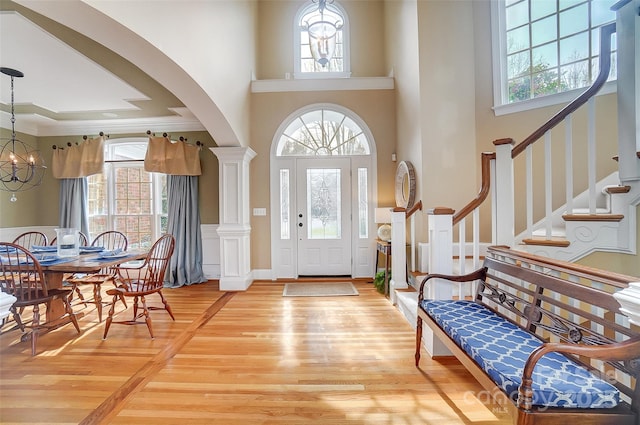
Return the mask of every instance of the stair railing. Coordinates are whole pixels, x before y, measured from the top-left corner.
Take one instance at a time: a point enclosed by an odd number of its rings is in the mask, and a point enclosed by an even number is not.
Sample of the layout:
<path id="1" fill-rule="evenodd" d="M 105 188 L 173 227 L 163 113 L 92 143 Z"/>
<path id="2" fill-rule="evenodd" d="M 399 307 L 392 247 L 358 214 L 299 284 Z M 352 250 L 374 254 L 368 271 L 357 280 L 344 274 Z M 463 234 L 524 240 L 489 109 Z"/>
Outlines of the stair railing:
<path id="1" fill-rule="evenodd" d="M 453 210 L 446 214 L 451 214 L 450 230 L 447 221 L 440 220 L 439 224 L 429 225 L 429 272 L 446 273 L 448 269 L 456 268 L 459 273 L 465 273 L 468 241 L 466 236 L 467 218 L 472 214 L 471 256 L 474 268 L 479 265 L 482 249 L 480 241 L 480 211 L 484 201 L 491 195 L 492 202 L 491 215 L 491 244 L 512 246 L 516 243 L 515 228 L 514 158 L 525 151 L 525 187 L 526 233 L 532 237 L 535 226 L 533 222 L 533 196 L 534 190 L 532 145 L 539 140 L 544 139 L 544 180 L 545 217 L 542 222 L 545 228 L 545 238 L 550 240 L 553 235 L 552 221 L 553 203 L 551 164 L 551 130 L 560 124 L 565 122 L 565 166 L 566 210 L 573 214 L 574 184 L 572 114 L 584 105 L 588 104 L 587 155 L 589 206 L 589 213 L 594 215 L 596 210 L 595 199 L 596 184 L 595 161 L 596 156 L 595 137 L 595 96 L 607 81 L 611 64 L 611 39 L 615 29 L 615 22 L 600 27 L 600 71 L 593 84 L 580 95 L 515 147 L 513 139 L 501 139 L 494 141 L 496 153 L 482 153 L 482 176 L 481 189 L 476 197 L 455 214 Z M 457 267 L 444 264 L 437 264 L 438 259 L 430 252 L 452 252 L 454 231 L 457 231 L 458 243 Z M 448 208 L 441 207 L 429 210 L 429 221 L 436 221 Z M 470 288 L 459 287 L 458 296 L 463 297 L 469 292 Z M 432 239 L 432 233 L 448 236 Z"/>
<path id="2" fill-rule="evenodd" d="M 611 66 L 611 38 L 616 29 L 615 22 L 600 27 L 600 67 L 598 75 L 592 85 L 579 96 L 511 150 L 511 160 L 525 152 L 525 196 L 526 226 L 525 235 L 532 242 L 535 229 L 544 229 L 544 242 L 550 241 L 554 238 L 553 227 L 560 217 L 554 217 L 553 186 L 562 186 L 554 183 L 552 169 L 552 145 L 551 130 L 564 122 L 564 147 L 565 155 L 564 170 L 565 206 L 561 209 L 567 214 L 574 214 L 574 178 L 582 167 L 574 167 L 574 159 L 573 114 L 584 105 L 587 104 L 587 118 L 586 145 L 582 150 L 586 152 L 588 214 L 595 215 L 597 194 L 596 189 L 596 126 L 595 95 L 601 90 L 608 78 Z M 542 220 L 534 225 L 534 203 L 535 181 L 533 175 L 534 169 L 541 169 L 533 166 L 533 144 L 539 140 L 543 140 L 544 174 L 543 184 L 544 202 L 544 211 Z M 513 164 L 506 165 L 499 162 L 496 167 L 513 167 Z M 502 144 L 503 148 L 509 148 L 511 144 Z M 614 150 L 609 157 L 613 157 L 617 151 Z M 503 241 L 512 244 L 516 241 Z"/>

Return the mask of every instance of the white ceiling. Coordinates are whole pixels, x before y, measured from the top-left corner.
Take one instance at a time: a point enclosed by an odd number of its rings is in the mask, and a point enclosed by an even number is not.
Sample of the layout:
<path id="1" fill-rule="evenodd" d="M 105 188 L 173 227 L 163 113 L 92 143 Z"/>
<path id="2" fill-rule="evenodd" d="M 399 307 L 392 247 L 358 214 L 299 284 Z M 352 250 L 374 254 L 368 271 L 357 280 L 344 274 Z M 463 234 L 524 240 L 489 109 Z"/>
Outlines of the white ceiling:
<path id="1" fill-rule="evenodd" d="M 131 64 L 100 45 L 46 18 L 28 11 L 15 12 L 6 8 L 5 1 L 0 12 L 0 66 L 15 69 L 24 73 L 24 78 L 14 78 L 15 123 L 16 131 L 38 136 L 97 134 L 101 131 L 109 132 L 182 131 L 203 130 L 202 126 L 180 101 Z M 0 122 L 3 128 L 10 128 L 11 77 L 0 73 Z M 77 45 L 85 54 L 70 46 L 67 42 Z M 145 88 L 139 89 L 131 84 L 137 84 Z M 93 59 L 86 57 L 88 51 Z"/>

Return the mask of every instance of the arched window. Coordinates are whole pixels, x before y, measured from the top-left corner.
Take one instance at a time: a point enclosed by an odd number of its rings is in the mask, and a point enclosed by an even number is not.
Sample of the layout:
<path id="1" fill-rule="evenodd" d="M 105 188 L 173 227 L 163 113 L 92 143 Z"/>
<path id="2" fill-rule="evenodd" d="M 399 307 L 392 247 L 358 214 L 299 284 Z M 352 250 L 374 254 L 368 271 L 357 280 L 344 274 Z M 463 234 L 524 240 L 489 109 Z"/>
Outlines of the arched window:
<path id="1" fill-rule="evenodd" d="M 362 129 L 353 119 L 338 111 L 323 107 L 302 114 L 293 120 L 282 133 L 276 151 L 276 156 L 330 156 L 353 155 L 370 155 L 370 145 Z"/>
<path id="2" fill-rule="evenodd" d="M 349 31 L 347 15 L 343 8 L 333 0 L 312 0 L 298 11 L 294 24 L 294 77 L 299 78 L 346 77 L 350 76 L 349 39 Z"/>
<path id="3" fill-rule="evenodd" d="M 292 113 L 281 123 L 272 140 L 270 165 L 272 258 L 272 271 L 275 278 L 294 277 L 302 275 L 326 274 L 326 265 L 335 275 L 370 276 L 374 266 L 372 262 L 375 234 L 372 212 L 376 201 L 376 143 L 365 121 L 352 111 L 337 104 L 322 103 L 309 105 Z M 316 249 L 318 254 L 309 255 Z"/>

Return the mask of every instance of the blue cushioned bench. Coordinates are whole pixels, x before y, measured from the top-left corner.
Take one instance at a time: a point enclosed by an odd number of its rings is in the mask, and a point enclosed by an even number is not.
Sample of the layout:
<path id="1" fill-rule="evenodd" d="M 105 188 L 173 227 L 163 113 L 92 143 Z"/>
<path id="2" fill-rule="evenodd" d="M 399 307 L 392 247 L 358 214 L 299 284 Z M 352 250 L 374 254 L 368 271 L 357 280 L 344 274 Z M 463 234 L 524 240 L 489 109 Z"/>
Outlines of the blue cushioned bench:
<path id="1" fill-rule="evenodd" d="M 569 424 L 573 421 L 580 421 L 580 425 L 591 424 L 639 425 L 640 392 L 636 391 L 636 381 L 640 376 L 640 330 L 629 323 L 612 294 L 637 279 L 511 250 L 505 247 L 490 247 L 482 268 L 467 275 L 455 276 L 432 274 L 426 276 L 421 285 L 419 295 L 415 360 L 418 367 L 422 349 L 423 323 L 427 324 L 433 332 L 467 368 L 501 406 L 508 408 L 516 424 Z M 431 283 L 458 283 L 478 281 L 474 300 L 430 300 L 425 294 Z"/>

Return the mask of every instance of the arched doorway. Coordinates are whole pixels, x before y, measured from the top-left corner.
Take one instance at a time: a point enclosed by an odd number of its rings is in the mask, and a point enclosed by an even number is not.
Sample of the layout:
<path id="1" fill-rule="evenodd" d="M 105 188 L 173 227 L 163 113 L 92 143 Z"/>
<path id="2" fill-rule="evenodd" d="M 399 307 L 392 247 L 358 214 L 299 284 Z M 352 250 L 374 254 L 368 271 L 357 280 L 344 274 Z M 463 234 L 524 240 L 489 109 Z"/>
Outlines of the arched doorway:
<path id="1" fill-rule="evenodd" d="M 352 111 L 335 104 L 313 104 L 294 112 L 280 126 L 273 139 L 271 153 L 271 222 L 272 270 L 273 278 L 294 278 L 302 276 L 348 276 L 357 277 L 372 276 L 373 270 L 375 231 L 373 221 L 373 209 L 376 191 L 375 142 L 366 124 Z"/>

